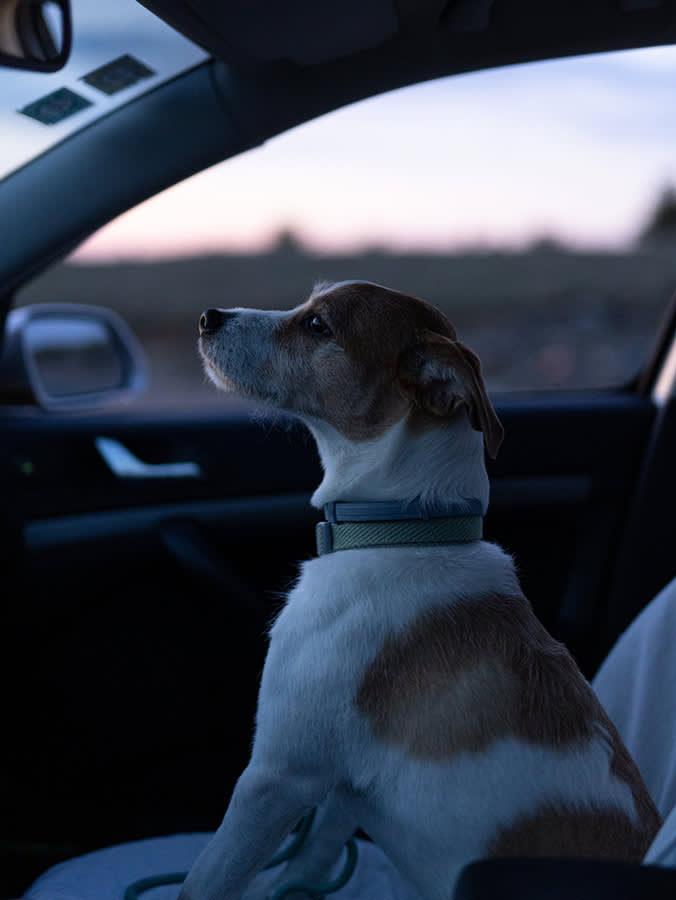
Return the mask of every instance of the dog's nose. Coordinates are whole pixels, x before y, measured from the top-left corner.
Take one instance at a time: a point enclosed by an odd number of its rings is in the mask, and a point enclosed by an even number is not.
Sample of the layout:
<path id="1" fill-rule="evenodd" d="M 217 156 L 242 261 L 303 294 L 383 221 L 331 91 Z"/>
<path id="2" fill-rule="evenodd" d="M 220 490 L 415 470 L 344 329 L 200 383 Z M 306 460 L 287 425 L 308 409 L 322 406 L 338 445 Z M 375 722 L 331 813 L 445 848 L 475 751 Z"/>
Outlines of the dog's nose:
<path id="1" fill-rule="evenodd" d="M 215 308 L 209 308 L 201 314 L 199 322 L 199 330 L 200 334 L 211 334 L 219 330 L 224 324 L 227 319 L 231 314 L 223 310 Z"/>

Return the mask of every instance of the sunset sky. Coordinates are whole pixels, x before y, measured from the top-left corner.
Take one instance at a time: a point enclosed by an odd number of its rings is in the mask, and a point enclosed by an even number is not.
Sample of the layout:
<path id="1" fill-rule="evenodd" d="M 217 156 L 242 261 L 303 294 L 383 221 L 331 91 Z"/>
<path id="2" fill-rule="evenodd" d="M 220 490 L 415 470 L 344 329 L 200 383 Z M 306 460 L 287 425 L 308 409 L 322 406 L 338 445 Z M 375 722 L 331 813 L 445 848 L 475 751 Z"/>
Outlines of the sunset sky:
<path id="1" fill-rule="evenodd" d="M 124 256 L 157 256 L 262 247 L 284 228 L 292 228 L 307 244 L 318 249 L 350 250 L 367 244 L 411 248 L 451 249 L 473 244 L 520 246 L 546 234 L 582 246 L 617 246 L 633 239 L 665 184 L 676 182 L 676 113 L 673 106 L 676 51 L 670 48 L 502 69 L 420 85 L 357 104 L 299 128 L 169 190 L 112 223 L 79 249 L 78 259 Z"/>

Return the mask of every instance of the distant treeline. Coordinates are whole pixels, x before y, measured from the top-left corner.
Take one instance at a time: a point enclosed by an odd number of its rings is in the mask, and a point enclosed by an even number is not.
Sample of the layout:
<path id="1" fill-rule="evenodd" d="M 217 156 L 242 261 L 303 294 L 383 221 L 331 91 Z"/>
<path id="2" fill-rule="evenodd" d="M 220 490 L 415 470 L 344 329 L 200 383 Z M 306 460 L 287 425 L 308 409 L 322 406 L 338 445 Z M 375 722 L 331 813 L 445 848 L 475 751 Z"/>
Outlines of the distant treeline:
<path id="1" fill-rule="evenodd" d="M 161 261 L 58 265 L 31 283 L 19 299 L 22 304 L 55 301 L 99 304 L 115 308 L 137 328 L 172 329 L 193 325 L 201 310 L 208 306 L 251 306 L 263 308 L 289 308 L 303 301 L 317 280 L 365 279 L 375 281 L 421 297 L 472 324 L 490 314 L 511 316 L 516 309 L 539 311 L 544 307 L 578 301 L 606 304 L 640 315 L 649 308 L 662 307 L 676 284 L 676 252 L 672 247 L 648 246 L 629 252 L 577 252 L 547 244 L 522 252 L 469 252 L 445 255 L 430 253 L 398 254 L 375 250 L 352 255 L 317 255 L 291 244 L 264 253 L 209 256 Z"/>
<path id="2" fill-rule="evenodd" d="M 316 280 L 366 279 L 422 297 L 443 309 L 454 322 L 461 337 L 480 353 L 490 386 L 495 390 L 549 386 L 581 387 L 621 382 L 634 375 L 650 351 L 658 323 L 676 287 L 676 253 L 672 242 L 645 242 L 628 252 L 587 252 L 570 250 L 545 242 L 524 252 L 469 252 L 450 254 L 419 253 L 399 254 L 376 250 L 350 255 L 316 255 L 288 239 L 266 253 L 222 255 L 151 262 L 121 262 L 102 265 L 65 263 L 37 278 L 17 299 L 22 304 L 41 302 L 72 302 L 107 306 L 121 313 L 143 340 L 150 356 L 157 384 L 172 384 L 175 392 L 206 391 L 195 348 L 199 314 L 209 306 L 231 307 L 290 308 L 305 300 Z"/>

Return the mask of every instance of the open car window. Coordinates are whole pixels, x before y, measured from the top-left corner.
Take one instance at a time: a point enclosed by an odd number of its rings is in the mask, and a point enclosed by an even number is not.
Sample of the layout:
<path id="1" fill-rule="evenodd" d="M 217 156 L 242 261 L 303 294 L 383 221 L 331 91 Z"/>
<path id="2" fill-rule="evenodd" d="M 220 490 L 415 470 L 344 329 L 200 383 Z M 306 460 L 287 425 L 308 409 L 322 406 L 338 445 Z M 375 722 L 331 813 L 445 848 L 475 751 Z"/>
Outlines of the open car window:
<path id="1" fill-rule="evenodd" d="M 195 348 L 198 315 L 209 306 L 291 307 L 305 299 L 315 280 L 357 278 L 380 282 L 420 296 L 446 310 L 464 340 L 480 354 L 491 391 L 522 391 L 618 387 L 630 383 L 649 357 L 659 322 L 676 285 L 676 264 L 669 215 L 676 175 L 673 148 L 676 119 L 671 98 L 676 69 L 676 49 L 662 48 L 533 64 L 439 80 L 371 99 L 311 122 L 171 189 L 105 227 L 66 261 L 32 283 L 18 298 L 20 303 L 63 301 L 105 305 L 121 312 L 144 343 L 151 362 L 150 390 L 135 401 L 136 408 L 191 408 L 228 402 L 204 378 Z"/>

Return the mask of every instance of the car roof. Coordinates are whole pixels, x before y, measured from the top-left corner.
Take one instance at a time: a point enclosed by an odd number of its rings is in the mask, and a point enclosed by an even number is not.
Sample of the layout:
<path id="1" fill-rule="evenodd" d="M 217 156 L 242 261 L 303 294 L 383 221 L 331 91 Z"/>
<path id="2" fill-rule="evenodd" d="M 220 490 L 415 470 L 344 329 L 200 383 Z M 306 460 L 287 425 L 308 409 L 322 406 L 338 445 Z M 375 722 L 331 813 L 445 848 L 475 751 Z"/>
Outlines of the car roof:
<path id="1" fill-rule="evenodd" d="M 669 0 L 488 0 L 344 0 L 319 3 L 312 0 L 168 0 L 141 0 L 142 4 L 218 58 L 233 64 L 257 65 L 282 60 L 308 66 L 341 58 L 352 57 L 352 68 L 365 64 L 365 55 L 384 47 L 402 74 L 409 67 L 412 75 L 416 59 L 445 59 L 448 69 L 458 72 L 562 56 L 672 43 L 676 38 L 673 1 Z"/>

